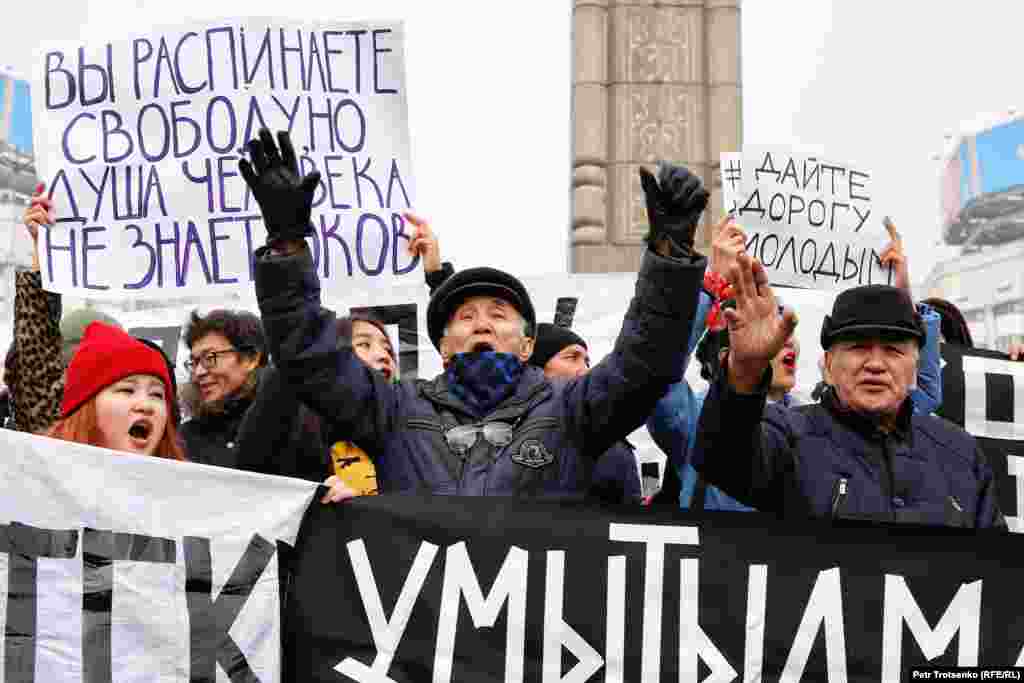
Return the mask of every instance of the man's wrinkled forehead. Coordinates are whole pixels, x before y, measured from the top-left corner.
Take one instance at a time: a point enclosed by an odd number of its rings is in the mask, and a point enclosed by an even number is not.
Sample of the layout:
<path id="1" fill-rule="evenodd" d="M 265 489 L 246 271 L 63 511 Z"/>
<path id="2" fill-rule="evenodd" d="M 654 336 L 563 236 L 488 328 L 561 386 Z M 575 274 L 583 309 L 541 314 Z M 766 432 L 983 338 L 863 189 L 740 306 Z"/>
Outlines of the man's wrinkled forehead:
<path id="1" fill-rule="evenodd" d="M 486 295 L 482 296 L 473 296 L 469 297 L 457 305 L 453 311 L 452 318 L 469 308 L 498 308 L 508 311 L 518 313 L 514 305 L 506 299 L 495 296 Z"/>
<path id="2" fill-rule="evenodd" d="M 834 345 L 851 344 L 886 345 L 907 343 L 916 347 L 917 343 L 916 338 L 911 335 L 902 332 L 879 330 L 870 330 L 866 331 L 852 331 L 839 335 L 835 340 Z"/>

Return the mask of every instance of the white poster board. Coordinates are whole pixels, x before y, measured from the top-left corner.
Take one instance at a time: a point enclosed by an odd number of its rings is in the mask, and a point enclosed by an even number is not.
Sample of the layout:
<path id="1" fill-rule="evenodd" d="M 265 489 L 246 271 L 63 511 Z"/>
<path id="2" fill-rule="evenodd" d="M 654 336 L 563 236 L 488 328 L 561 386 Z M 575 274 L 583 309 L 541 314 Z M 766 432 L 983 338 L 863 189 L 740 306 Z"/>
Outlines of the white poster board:
<path id="1" fill-rule="evenodd" d="M 735 218 L 747 234 L 747 251 L 765 264 L 771 283 L 818 289 L 841 290 L 860 285 L 877 283 L 892 284 L 892 270 L 880 264 L 879 257 L 889 240 L 873 204 L 870 172 L 851 164 L 834 162 L 814 156 L 777 148 L 750 146 L 741 152 L 721 154 L 721 174 L 724 209 L 735 211 Z"/>
<path id="2" fill-rule="evenodd" d="M 261 127 L 290 132 L 303 174 L 318 169 L 323 178 L 314 196 L 312 248 L 326 291 L 344 291 L 355 281 L 397 281 L 415 272 L 417 263 L 405 249 L 414 230 L 400 215 L 414 200 L 407 112 L 403 25 L 399 22 L 318 23 L 289 20 L 243 19 L 165 27 L 107 42 L 47 44 L 39 51 L 32 76 L 35 144 L 39 170 L 57 204 L 58 224 L 40 235 L 40 263 L 47 290 L 102 299 L 208 297 L 252 289 L 252 251 L 265 242 L 265 232 L 259 208 L 238 172 L 238 160 Z"/>

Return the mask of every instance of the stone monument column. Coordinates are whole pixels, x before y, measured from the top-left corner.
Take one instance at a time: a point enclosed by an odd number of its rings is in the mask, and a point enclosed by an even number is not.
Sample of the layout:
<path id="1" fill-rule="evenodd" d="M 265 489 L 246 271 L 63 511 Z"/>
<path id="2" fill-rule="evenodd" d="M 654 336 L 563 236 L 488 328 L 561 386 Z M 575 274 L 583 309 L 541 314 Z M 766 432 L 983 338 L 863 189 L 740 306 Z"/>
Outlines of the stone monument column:
<path id="1" fill-rule="evenodd" d="M 572 268 L 574 272 L 634 271 L 638 267 L 647 228 L 644 201 L 637 174 L 638 167 L 663 159 L 686 165 L 704 178 L 709 189 L 719 186 L 717 165 L 720 151 L 739 148 L 740 138 L 739 0 L 576 0 L 574 22 L 575 55 Z M 716 191 L 697 240 L 700 246 L 708 243 L 708 228 L 721 213 L 720 192 Z"/>
<path id="2" fill-rule="evenodd" d="M 608 104 L 608 0 L 574 0 L 574 73 L 573 96 L 574 127 L 573 154 L 573 216 L 571 240 L 573 271 L 577 270 L 577 249 L 602 249 L 607 241 L 607 230 Z"/>

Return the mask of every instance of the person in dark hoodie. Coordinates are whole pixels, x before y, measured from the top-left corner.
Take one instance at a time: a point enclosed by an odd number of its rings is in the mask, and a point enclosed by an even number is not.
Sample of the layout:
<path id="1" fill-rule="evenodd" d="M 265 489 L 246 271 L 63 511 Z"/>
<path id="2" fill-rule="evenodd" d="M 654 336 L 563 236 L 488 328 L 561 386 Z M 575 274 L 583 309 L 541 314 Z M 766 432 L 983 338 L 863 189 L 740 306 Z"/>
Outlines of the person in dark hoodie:
<path id="1" fill-rule="evenodd" d="M 320 174 L 299 175 L 297 158 L 287 133 L 279 132 L 277 144 L 265 128 L 247 147 L 249 159 L 240 160 L 240 171 L 261 209 L 269 240 L 255 254 L 256 292 L 273 359 L 300 399 L 374 458 L 381 492 L 424 492 L 453 495 L 511 495 L 525 497 L 579 495 L 590 484 L 583 458 L 595 458 L 642 424 L 669 385 L 679 380 L 684 345 L 693 317 L 705 259 L 693 251 L 694 231 L 709 198 L 699 178 L 682 167 L 662 166 L 657 179 L 648 172 L 641 176 L 653 221 L 634 296 L 613 352 L 582 377 L 554 384 L 527 362 L 533 352 L 535 313 L 527 291 L 514 276 L 492 268 L 469 268 L 449 277 L 432 295 L 427 314 L 429 336 L 442 356 L 445 371 L 433 380 L 392 384 L 347 350 L 338 350 L 335 314 L 320 307 L 320 282 L 304 238 L 311 233 L 312 199 Z"/>

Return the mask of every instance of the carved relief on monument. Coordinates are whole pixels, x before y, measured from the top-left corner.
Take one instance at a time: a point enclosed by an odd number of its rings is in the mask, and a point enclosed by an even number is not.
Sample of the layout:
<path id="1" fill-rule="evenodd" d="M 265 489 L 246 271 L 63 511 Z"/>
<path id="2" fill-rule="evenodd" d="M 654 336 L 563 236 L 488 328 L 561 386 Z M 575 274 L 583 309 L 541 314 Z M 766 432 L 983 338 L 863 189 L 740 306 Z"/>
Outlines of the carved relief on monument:
<path id="1" fill-rule="evenodd" d="M 739 78 L 739 43 L 740 13 L 738 0 L 575 0 L 575 53 L 577 62 L 574 83 L 573 233 L 572 238 L 573 269 L 578 272 L 632 270 L 638 265 L 647 228 L 646 209 L 636 170 L 641 164 L 652 166 L 658 158 L 684 164 L 702 176 L 713 194 L 704 225 L 698 230 L 698 245 L 707 245 L 707 229 L 721 214 L 716 168 L 719 152 L 740 145 L 741 100 Z"/>
<path id="2" fill-rule="evenodd" d="M 665 7 L 624 6 L 611 9 L 613 31 L 611 48 L 612 62 L 611 81 L 616 82 L 699 82 L 703 79 L 703 9 L 699 7 Z"/>

